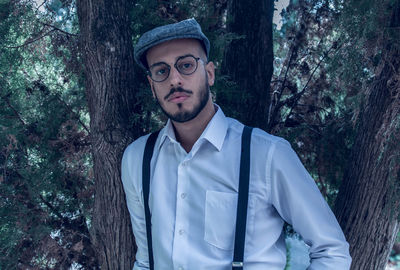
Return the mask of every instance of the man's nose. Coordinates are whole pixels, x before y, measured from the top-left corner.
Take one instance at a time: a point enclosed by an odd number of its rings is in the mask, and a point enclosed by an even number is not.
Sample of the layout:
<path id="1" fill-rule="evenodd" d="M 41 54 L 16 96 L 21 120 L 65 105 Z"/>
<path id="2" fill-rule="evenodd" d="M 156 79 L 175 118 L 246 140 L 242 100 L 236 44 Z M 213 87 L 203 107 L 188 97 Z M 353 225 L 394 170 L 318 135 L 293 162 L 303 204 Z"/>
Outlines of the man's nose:
<path id="1" fill-rule="evenodd" d="M 177 69 L 173 66 L 170 71 L 169 77 L 170 83 L 171 87 L 180 86 L 182 85 L 182 80 L 183 80 L 182 76 Z"/>

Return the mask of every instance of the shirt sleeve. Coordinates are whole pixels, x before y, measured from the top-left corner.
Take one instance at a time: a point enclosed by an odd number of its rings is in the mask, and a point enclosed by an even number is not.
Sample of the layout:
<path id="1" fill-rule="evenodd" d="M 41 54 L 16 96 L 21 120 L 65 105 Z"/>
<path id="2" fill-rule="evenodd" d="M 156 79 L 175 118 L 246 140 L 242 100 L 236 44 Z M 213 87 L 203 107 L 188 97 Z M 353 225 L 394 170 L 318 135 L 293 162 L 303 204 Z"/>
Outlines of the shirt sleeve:
<path id="1" fill-rule="evenodd" d="M 343 233 L 334 215 L 311 177 L 306 170 L 288 142 L 284 140 L 280 140 L 275 143 L 272 150 L 271 169 L 271 199 L 273 205 L 284 220 L 293 226 L 294 230 L 300 234 L 305 242 L 310 246 L 310 270 L 350 269 L 351 259 L 349 252 L 349 245 L 346 241 Z"/>
<path id="2" fill-rule="evenodd" d="M 142 160 L 134 155 L 132 145 L 125 150 L 122 160 L 121 169 L 121 177 L 125 193 L 127 205 L 129 211 L 136 244 L 138 248 L 136 255 L 136 259 L 133 270 L 145 270 L 149 269 L 148 254 L 146 230 L 144 208 L 141 189 L 138 188 L 138 183 L 141 182 L 141 170 L 134 169 L 142 166 Z"/>

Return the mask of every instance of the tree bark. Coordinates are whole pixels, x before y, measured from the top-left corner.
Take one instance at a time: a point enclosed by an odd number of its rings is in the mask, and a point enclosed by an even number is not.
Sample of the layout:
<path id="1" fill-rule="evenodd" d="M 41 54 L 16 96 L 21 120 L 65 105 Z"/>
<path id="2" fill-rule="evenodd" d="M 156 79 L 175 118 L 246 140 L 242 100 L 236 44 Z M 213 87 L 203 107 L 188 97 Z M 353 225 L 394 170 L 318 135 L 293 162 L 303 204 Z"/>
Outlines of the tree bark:
<path id="1" fill-rule="evenodd" d="M 112 1 L 102 0 L 78 0 L 77 7 L 81 36 L 81 51 L 85 69 L 87 98 L 90 116 L 90 124 L 95 183 L 95 197 L 91 233 L 101 269 L 132 269 L 135 257 L 135 245 L 121 180 L 120 179 L 120 163 L 124 149 L 142 131 L 138 128 L 133 130 L 129 121 L 129 117 L 141 111 L 135 96 L 134 68 L 132 37 L 130 26 L 129 11 L 131 7 L 129 0 L 116 0 Z"/>
<path id="2" fill-rule="evenodd" d="M 269 93 L 271 77 L 273 72 L 272 22 L 274 7 L 274 0 L 256 0 L 252 1 L 232 0 L 228 2 L 227 25 L 227 31 L 236 35 L 241 38 L 232 40 L 229 44 L 225 52 L 221 70 L 222 75 L 227 75 L 229 80 L 232 80 L 236 85 L 233 92 L 227 91 L 222 91 L 217 94 L 217 102 L 229 113 L 248 125 L 255 126 L 266 129 L 268 120 L 268 108 L 270 101 L 270 93 Z"/>
<path id="3" fill-rule="evenodd" d="M 383 54 L 381 65 L 374 81 L 371 85 L 363 111 L 360 113 L 358 133 L 351 153 L 349 165 L 345 173 L 342 185 L 339 191 L 335 206 L 335 213 L 350 245 L 350 251 L 353 261 L 351 270 L 384 269 L 399 228 L 399 198 L 400 162 L 400 81 L 399 77 L 400 65 L 400 56 L 399 35 L 395 30 L 394 35 L 384 41 L 381 48 Z M 397 0 L 393 9 L 389 27 L 387 29 L 398 29 L 400 25 L 400 1 Z"/>

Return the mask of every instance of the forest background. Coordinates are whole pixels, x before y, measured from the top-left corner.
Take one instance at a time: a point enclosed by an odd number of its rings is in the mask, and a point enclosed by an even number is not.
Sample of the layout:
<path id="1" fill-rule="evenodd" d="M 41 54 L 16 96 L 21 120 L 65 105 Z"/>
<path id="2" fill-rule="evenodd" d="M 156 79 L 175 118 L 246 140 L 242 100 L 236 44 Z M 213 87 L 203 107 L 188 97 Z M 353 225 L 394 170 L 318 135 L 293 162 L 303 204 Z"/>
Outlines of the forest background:
<path id="1" fill-rule="evenodd" d="M 335 213 L 349 243 L 353 260 L 352 269 L 385 269 L 389 259 L 396 261 L 399 223 L 400 140 L 400 27 L 400 0 L 291 0 L 281 14 L 281 22 L 273 23 L 274 0 L 208 0 L 204 1 L 88 0 L 0 0 L 0 269 L 132 269 L 136 248 L 120 179 L 120 162 L 124 148 L 137 137 L 161 127 L 165 119 L 152 99 L 144 74 L 133 60 L 133 47 L 142 33 L 156 26 L 195 17 L 211 41 L 211 57 L 217 68 L 217 81 L 212 90 L 214 98 L 227 115 L 289 140 Z"/>

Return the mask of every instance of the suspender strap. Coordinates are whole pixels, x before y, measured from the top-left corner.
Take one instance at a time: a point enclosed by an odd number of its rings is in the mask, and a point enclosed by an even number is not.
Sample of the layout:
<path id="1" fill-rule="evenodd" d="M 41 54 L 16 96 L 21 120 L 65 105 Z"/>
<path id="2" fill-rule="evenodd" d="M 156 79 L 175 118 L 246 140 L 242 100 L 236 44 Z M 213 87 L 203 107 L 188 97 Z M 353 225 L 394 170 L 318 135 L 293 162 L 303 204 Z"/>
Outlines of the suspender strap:
<path id="1" fill-rule="evenodd" d="M 245 242 L 246 224 L 247 214 L 248 200 L 249 186 L 250 164 L 250 143 L 251 139 L 252 127 L 244 126 L 242 137 L 241 153 L 240 170 L 239 182 L 238 199 L 236 222 L 236 224 L 234 254 L 232 265 L 232 270 L 243 269 L 243 263 Z"/>
<path id="2" fill-rule="evenodd" d="M 232 264 L 232 270 L 243 269 L 243 263 L 245 240 L 246 226 L 248 199 L 250 167 L 250 145 L 252 128 L 245 125 L 242 133 L 241 152 L 240 171 L 239 180 L 238 201 L 236 221 L 234 256 Z M 150 166 L 154 148 L 159 132 L 158 130 L 150 135 L 146 143 L 143 159 L 142 170 L 142 183 L 144 202 L 147 240 L 149 263 L 150 270 L 154 270 L 154 264 L 151 229 L 151 216 L 149 206 L 150 174 Z"/>
<path id="3" fill-rule="evenodd" d="M 154 146 L 159 133 L 159 131 L 156 131 L 149 136 L 147 141 L 145 147 L 142 166 L 142 184 L 144 201 L 146 229 L 148 249 L 148 253 L 150 270 L 154 270 L 154 264 L 152 244 L 151 225 L 151 216 L 149 206 L 149 200 L 150 178 L 150 166 L 151 160 L 153 153 Z"/>

